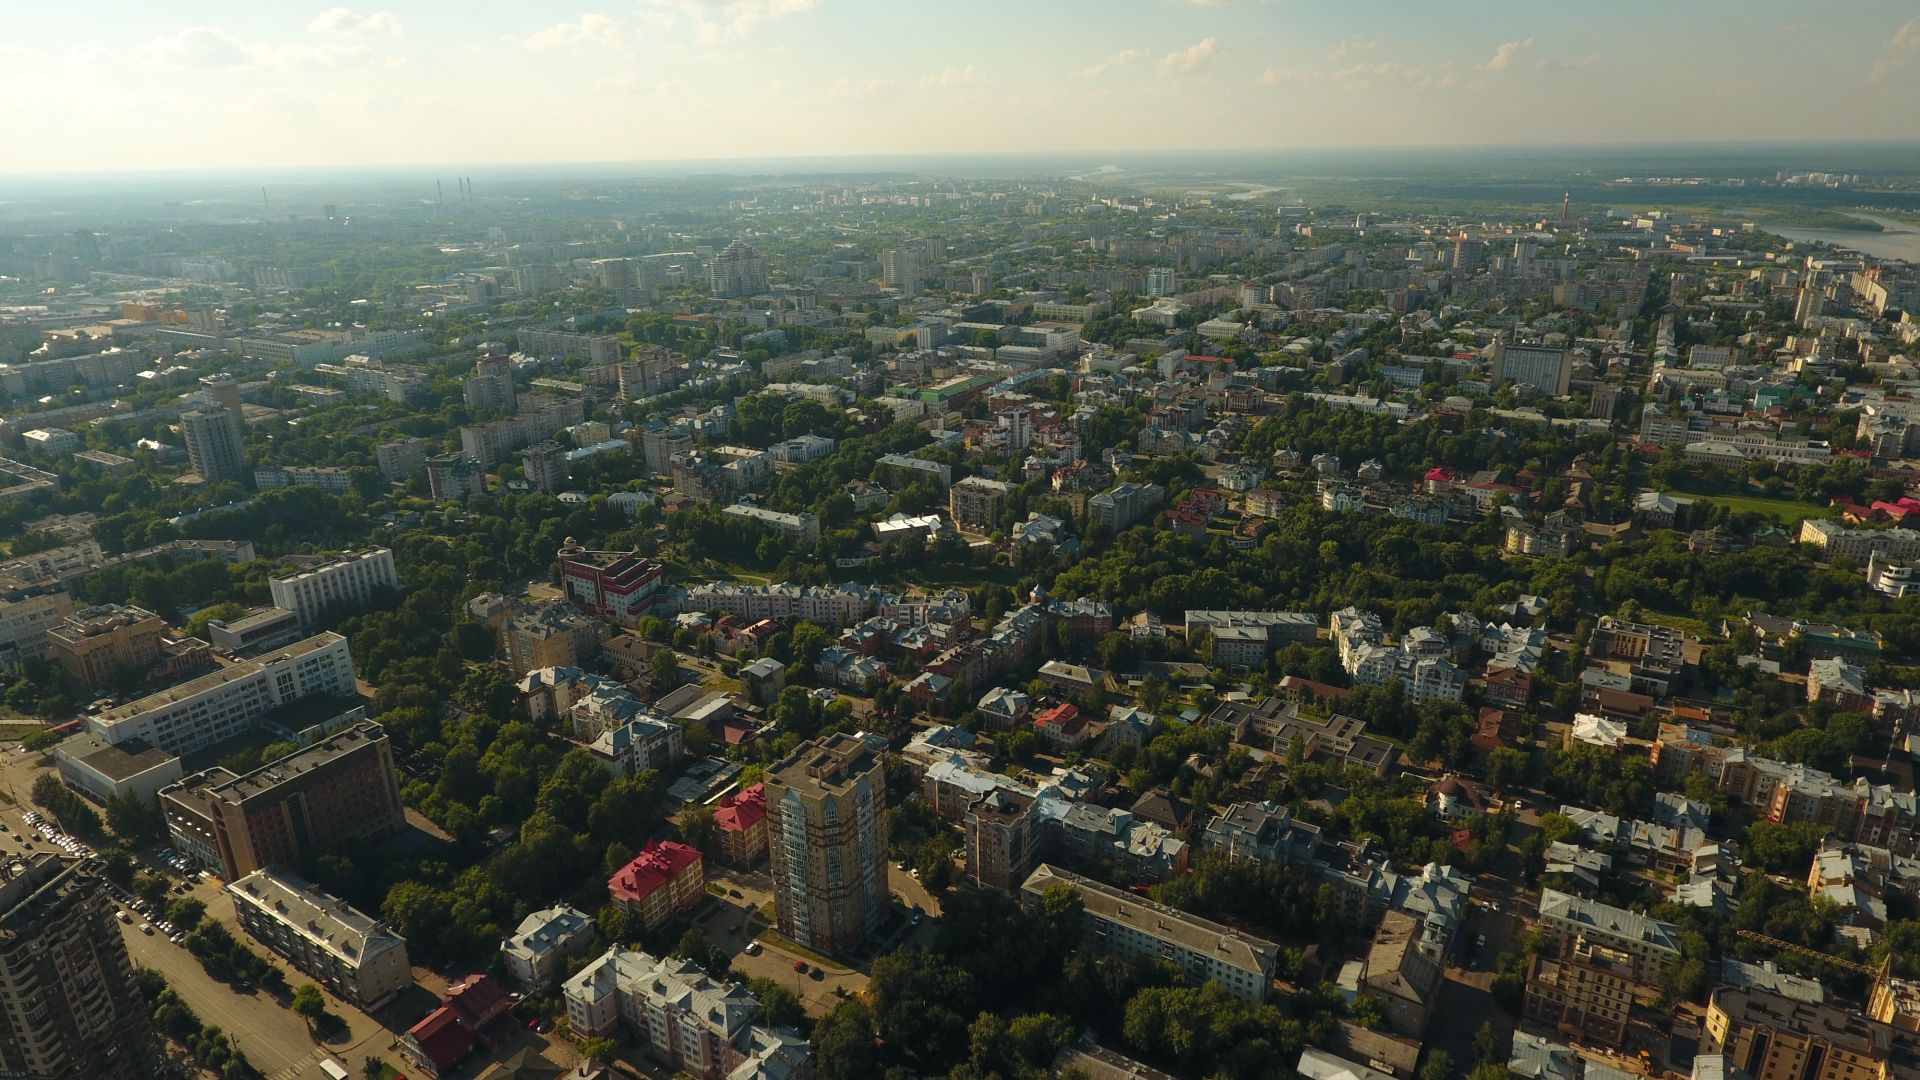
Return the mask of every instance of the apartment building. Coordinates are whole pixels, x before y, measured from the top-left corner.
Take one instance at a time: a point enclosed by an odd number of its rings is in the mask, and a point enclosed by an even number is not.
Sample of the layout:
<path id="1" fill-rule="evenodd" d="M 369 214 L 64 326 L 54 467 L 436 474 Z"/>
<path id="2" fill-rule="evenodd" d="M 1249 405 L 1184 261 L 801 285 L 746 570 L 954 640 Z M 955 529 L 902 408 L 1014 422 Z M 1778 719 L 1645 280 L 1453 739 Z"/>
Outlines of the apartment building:
<path id="1" fill-rule="evenodd" d="M 163 1057 L 150 1025 L 149 1008 L 134 982 L 132 965 L 97 863 L 41 851 L 0 864 L 0 1073 L 10 1076 L 112 1080 L 146 1080 L 162 1071 Z"/>
<path id="2" fill-rule="evenodd" d="M 269 578 L 270 597 L 274 606 L 293 611 L 304 629 L 314 629 L 330 609 L 363 608 L 371 604 L 379 590 L 397 590 L 399 585 L 395 563 L 390 549 L 382 547 L 361 551 L 346 551 L 329 560 L 291 574 Z"/>
<path id="3" fill-rule="evenodd" d="M 631 861 L 614 874 L 607 884 L 612 904 L 637 919 L 646 932 L 657 931 L 705 897 L 704 859 L 698 849 L 676 842 L 651 842 Z"/>
<path id="4" fill-rule="evenodd" d="M 742 503 L 725 507 L 722 513 L 731 518 L 759 525 L 791 544 L 808 551 L 817 547 L 820 536 L 820 524 L 818 516 L 810 512 L 794 514 L 778 512 L 750 504 Z"/>
<path id="5" fill-rule="evenodd" d="M 273 864 L 297 865 L 304 858 L 339 843 L 380 840 L 404 827 L 404 814 L 390 742 L 380 724 L 366 720 L 245 775 L 198 773 L 160 791 L 160 802 L 171 833 L 177 826 L 193 833 L 198 846 L 211 847 L 223 878 L 231 881 Z"/>
<path id="6" fill-rule="evenodd" d="M 749 867 L 764 859 L 768 853 L 769 832 L 764 784 L 756 783 L 722 798 L 714 815 L 719 853 L 722 860 L 735 867 Z"/>
<path id="7" fill-rule="evenodd" d="M 429 453 L 429 442 L 423 438 L 407 438 L 379 444 L 376 448 L 376 463 L 383 477 L 390 482 L 398 483 L 407 481 L 426 472 Z"/>
<path id="8" fill-rule="evenodd" d="M 1817 549 L 1828 561 L 1841 561 L 1865 565 L 1870 557 L 1877 554 L 1882 560 L 1904 564 L 1920 558 L 1920 531 L 1903 527 L 1883 528 L 1854 528 L 1829 519 L 1808 518 L 1802 521 L 1797 541 Z"/>
<path id="9" fill-rule="evenodd" d="M 888 902 L 884 813 L 886 805 L 885 742 L 837 732 L 825 739 L 808 742 L 768 769 L 764 783 L 778 928 L 782 934 L 807 947 L 832 955 L 858 950 L 884 919 Z"/>
<path id="10" fill-rule="evenodd" d="M 949 513 L 956 527 L 964 531 L 977 532 L 991 532 L 1000 523 L 1011 488 L 1007 483 L 971 475 L 955 483 L 949 490 Z"/>
<path id="11" fill-rule="evenodd" d="M 380 922 L 287 871 L 261 868 L 222 887 L 233 901 L 238 923 L 251 937 L 365 1012 L 376 1010 L 414 983 L 404 940 Z"/>
<path id="12" fill-rule="evenodd" d="M 1894 1027 L 1850 1009 L 1788 997 L 1759 987 L 1723 986 L 1711 992 L 1702 1051 L 1727 1055 L 1734 1066 L 1753 1080 L 1858 1080 L 1896 1075 L 1890 1067 L 1896 1056 Z"/>
<path id="13" fill-rule="evenodd" d="M 345 637 L 330 632 L 309 637 L 287 647 L 199 677 L 88 718 L 88 728 L 115 745 L 137 738 L 174 754 L 186 755 L 252 728 L 264 715 L 287 704 L 320 695 L 349 698 L 356 694 L 351 655 Z"/>
<path id="14" fill-rule="evenodd" d="M 1581 939 L 1617 952 L 1625 959 L 1613 962 L 1609 969 L 1638 985 L 1655 985 L 1666 966 L 1680 958 L 1680 927 L 1640 913 L 1550 889 L 1543 889 L 1538 909 L 1541 925 L 1561 936 L 1564 952 Z"/>
<path id="15" fill-rule="evenodd" d="M 1523 1012 L 1526 1017 L 1547 1026 L 1566 1037 L 1592 1041 L 1604 1046 L 1623 1046 L 1627 1022 L 1634 998 L 1633 959 L 1628 953 L 1583 935 L 1563 940 L 1558 957 L 1531 956 L 1526 977 Z"/>
<path id="16" fill-rule="evenodd" d="M 1058 884 L 1074 890 L 1082 902 L 1084 941 L 1094 947 L 1123 957 L 1165 959 L 1195 978 L 1217 982 L 1230 996 L 1247 1003 L 1261 1003 L 1268 996 L 1280 946 L 1123 890 L 1116 889 L 1049 864 L 1041 864 L 1021 885 L 1021 899 L 1029 905 L 1039 905 L 1047 891 Z"/>
<path id="17" fill-rule="evenodd" d="M 970 802 L 962 819 L 964 834 L 963 853 L 967 875 L 980 884 L 1010 892 L 1018 888 L 1033 871 L 1040 845 L 1041 824 L 1035 813 L 1035 798 L 1028 793 L 997 787 Z"/>
<path id="18" fill-rule="evenodd" d="M 595 922 L 587 915 L 567 905 L 561 904 L 531 913 L 522 920 L 511 937 L 501 942 L 502 963 L 509 976 L 522 986 L 534 989 L 544 988 L 559 974 L 564 960 L 590 946 L 596 935 Z"/>
<path id="19" fill-rule="evenodd" d="M 517 403 L 511 359 L 507 356 L 489 353 L 476 359 L 474 373 L 463 380 L 463 400 L 468 409 L 501 410 L 512 413 Z"/>
<path id="20" fill-rule="evenodd" d="M 593 335 L 554 330 L 523 329 L 515 330 L 515 337 L 521 351 L 531 356 L 583 359 L 592 365 L 616 364 L 622 360 L 622 347 L 618 337 L 610 335 Z"/>
<path id="21" fill-rule="evenodd" d="M 1383 915 L 1360 971 L 1359 993 L 1377 1003 L 1388 1031 L 1417 1040 L 1425 1034 L 1437 1004 L 1444 969 L 1440 960 L 1419 948 L 1421 933 L 1419 921 L 1403 911 L 1390 911 Z"/>
<path id="22" fill-rule="evenodd" d="M 152 612 L 132 606 L 101 605 L 74 611 L 46 631 L 49 657 L 57 662 L 76 683 L 90 691 L 109 686 L 122 677 L 142 670 L 161 658 L 167 622 Z"/>
<path id="23" fill-rule="evenodd" d="M 456 501 L 472 495 L 486 493 L 486 466 L 462 454 L 448 453 L 426 458 L 425 467 L 428 475 L 430 496 L 434 501 Z"/>
<path id="24" fill-rule="evenodd" d="M 761 1007 L 742 985 L 716 982 L 690 960 L 660 958 L 615 947 L 593 961 L 563 984 L 569 1024 L 576 1034 L 587 1038 L 608 1037 L 623 1026 L 645 1046 L 649 1054 L 678 1073 L 710 1080 L 735 1076 L 769 1031 L 755 1026 Z"/>
<path id="25" fill-rule="evenodd" d="M 1159 484 L 1123 482 L 1088 499 L 1087 510 L 1089 520 L 1103 523 L 1114 532 L 1122 531 L 1146 519 L 1164 503 L 1166 490 Z"/>
<path id="26" fill-rule="evenodd" d="M 501 622 L 499 632 L 502 650 L 514 675 L 522 676 L 536 669 L 572 667 L 599 654 L 600 648 L 608 633 L 607 625 L 598 619 L 575 611 L 560 603 L 546 603 L 511 614 Z"/>
<path id="27" fill-rule="evenodd" d="M 0 578 L 0 670 L 16 666 L 21 658 L 43 656 L 46 650 L 48 630 L 73 611 L 72 597 L 63 586 L 56 584 L 28 585 Z"/>
<path id="28" fill-rule="evenodd" d="M 209 483 L 225 480 L 242 480 L 246 474 L 242 431 L 238 408 L 214 407 L 189 410 L 180 415 L 180 424 L 192 470 Z"/>

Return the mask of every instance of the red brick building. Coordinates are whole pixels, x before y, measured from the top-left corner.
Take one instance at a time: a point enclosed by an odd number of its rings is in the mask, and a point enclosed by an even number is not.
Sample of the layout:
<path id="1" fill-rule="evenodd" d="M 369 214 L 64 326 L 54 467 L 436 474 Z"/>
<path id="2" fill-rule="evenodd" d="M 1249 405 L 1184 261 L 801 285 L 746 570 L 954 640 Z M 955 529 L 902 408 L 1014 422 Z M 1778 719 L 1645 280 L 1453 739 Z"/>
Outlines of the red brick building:
<path id="1" fill-rule="evenodd" d="M 769 843 L 764 785 L 757 783 L 723 798 L 715 814 L 716 838 L 722 860 L 734 866 L 752 866 L 767 855 Z"/>
<path id="2" fill-rule="evenodd" d="M 613 903 L 640 921 L 644 929 L 650 931 L 658 928 L 698 902 L 705 893 L 704 860 L 699 851 L 687 845 L 670 841 L 652 843 L 608 881 L 608 888 Z"/>

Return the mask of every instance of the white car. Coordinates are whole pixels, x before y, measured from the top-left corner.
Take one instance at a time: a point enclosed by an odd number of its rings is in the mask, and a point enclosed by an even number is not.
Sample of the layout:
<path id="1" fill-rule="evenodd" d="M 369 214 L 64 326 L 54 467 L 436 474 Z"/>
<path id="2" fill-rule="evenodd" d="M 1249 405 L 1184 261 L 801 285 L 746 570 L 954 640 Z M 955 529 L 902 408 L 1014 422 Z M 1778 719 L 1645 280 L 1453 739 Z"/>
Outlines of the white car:
<path id="1" fill-rule="evenodd" d="M 743 952 L 747 955 L 751 956 L 758 955 L 763 951 L 761 944 L 757 941 L 750 941 L 744 947 Z"/>

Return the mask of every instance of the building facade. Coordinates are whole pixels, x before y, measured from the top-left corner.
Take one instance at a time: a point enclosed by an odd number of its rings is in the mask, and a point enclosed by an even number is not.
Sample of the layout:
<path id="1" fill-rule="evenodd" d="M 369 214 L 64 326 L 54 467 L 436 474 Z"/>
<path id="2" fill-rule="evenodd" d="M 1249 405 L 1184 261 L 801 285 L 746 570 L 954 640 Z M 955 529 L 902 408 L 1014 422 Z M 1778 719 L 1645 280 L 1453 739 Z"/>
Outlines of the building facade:
<path id="1" fill-rule="evenodd" d="M 253 938 L 349 1002 L 366 1011 L 374 1011 L 414 983 L 404 940 L 381 923 L 290 873 L 263 868 L 222 887 L 233 900 L 238 923 Z"/>
<path id="2" fill-rule="evenodd" d="M 889 897 L 886 872 L 884 746 L 853 735 L 838 733 L 803 745 L 769 769 L 764 783 L 778 928 L 782 934 L 807 947 L 832 955 L 858 950 L 885 917 Z"/>
<path id="3" fill-rule="evenodd" d="M 288 575 L 274 577 L 269 580 L 270 594 L 274 606 L 295 612 L 303 627 L 311 630 L 320 623 L 321 617 L 329 608 L 350 606 L 357 609 L 369 606 L 380 589 L 397 590 L 399 585 L 395 563 L 390 549 L 382 547 L 361 551 L 347 551 L 328 561 Z"/>
<path id="4" fill-rule="evenodd" d="M 174 754 L 188 754 L 250 729 L 269 711 L 318 694 L 347 698 L 356 693 L 352 662 L 345 637 L 325 632 L 255 659 L 222 669 L 89 717 L 88 728 L 115 745 L 137 738 Z"/>

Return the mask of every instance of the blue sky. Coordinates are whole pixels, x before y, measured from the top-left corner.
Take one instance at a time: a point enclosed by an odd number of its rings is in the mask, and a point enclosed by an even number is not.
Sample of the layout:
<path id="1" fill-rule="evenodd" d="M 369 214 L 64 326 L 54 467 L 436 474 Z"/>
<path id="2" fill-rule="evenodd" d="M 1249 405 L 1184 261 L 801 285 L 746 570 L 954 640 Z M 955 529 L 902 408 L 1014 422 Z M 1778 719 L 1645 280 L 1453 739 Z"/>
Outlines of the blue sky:
<path id="1" fill-rule="evenodd" d="M 0 172 L 240 166 L 533 162 L 936 152 L 1057 151 L 1920 137 L 1920 10 L 1909 0 L 1544 3 L 1198 0 L 628 0 L 577 8 L 484 0 L 335 7 L 326 4 L 0 0 L 0 100 L 10 102 Z"/>

